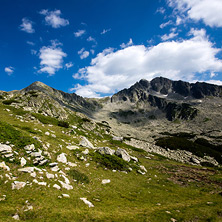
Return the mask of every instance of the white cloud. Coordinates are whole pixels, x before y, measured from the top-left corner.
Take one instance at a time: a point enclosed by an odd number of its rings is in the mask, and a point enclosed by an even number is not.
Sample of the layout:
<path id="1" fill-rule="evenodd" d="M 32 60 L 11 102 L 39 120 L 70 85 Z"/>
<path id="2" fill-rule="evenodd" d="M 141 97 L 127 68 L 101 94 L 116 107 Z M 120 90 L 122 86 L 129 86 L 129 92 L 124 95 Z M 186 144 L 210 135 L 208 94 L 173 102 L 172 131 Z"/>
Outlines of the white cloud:
<path id="1" fill-rule="evenodd" d="M 103 35 L 112 30 L 110 29 L 103 29 L 103 32 L 102 30 L 101 35 Z"/>
<path id="2" fill-rule="evenodd" d="M 34 46 L 36 44 L 33 42 L 29 41 L 25 42 L 29 45 Z"/>
<path id="3" fill-rule="evenodd" d="M 93 56 L 95 54 L 95 50 L 93 49 L 90 50 L 90 51 Z"/>
<path id="4" fill-rule="evenodd" d="M 52 45 L 50 46 L 44 46 L 40 49 L 40 53 L 39 57 L 41 61 L 40 63 L 41 69 L 37 72 L 42 73 L 48 73 L 50 77 L 51 76 L 54 75 L 56 71 L 57 71 L 63 67 L 62 62 L 63 64 L 63 58 L 67 56 L 67 54 L 63 52 L 61 48 L 58 47 L 58 43 L 56 44 L 54 43 L 58 41 L 53 41 Z"/>
<path id="5" fill-rule="evenodd" d="M 14 70 L 14 68 L 10 66 L 9 67 L 5 67 L 4 71 L 9 75 L 9 76 L 13 74 Z"/>
<path id="6" fill-rule="evenodd" d="M 195 34 L 188 39 L 176 41 L 163 42 L 151 47 L 146 47 L 143 45 L 139 45 L 129 46 L 120 50 L 115 51 L 111 48 L 105 50 L 97 55 L 91 62 L 90 66 L 80 69 L 78 74 L 83 79 L 89 83 L 83 86 L 79 85 L 75 90 L 77 94 L 84 96 L 99 96 L 102 94 L 112 94 L 121 89 L 128 87 L 143 78 L 150 80 L 157 76 L 161 76 L 176 80 L 183 79 L 181 80 L 192 81 L 196 79 L 203 79 L 204 73 L 217 72 L 222 72 L 222 61 L 215 57 L 222 49 L 215 48 L 212 42 L 210 42 L 207 36 L 203 34 L 204 30 L 191 30 L 190 34 Z"/>
<path id="7" fill-rule="evenodd" d="M 67 64 L 66 62 L 65 67 L 67 70 L 71 68 L 72 66 L 73 68 L 73 63 L 71 62 L 68 63 Z"/>
<path id="8" fill-rule="evenodd" d="M 37 53 L 37 51 L 32 49 L 31 48 L 31 53 L 32 55 L 36 55 Z"/>
<path id="9" fill-rule="evenodd" d="M 76 32 L 74 32 L 75 37 L 79 37 L 86 33 L 86 31 L 84 30 L 79 30 Z"/>
<path id="10" fill-rule="evenodd" d="M 122 43 L 120 46 L 121 48 L 125 48 L 130 46 L 133 45 L 133 42 L 131 38 L 130 38 L 129 42 L 125 44 L 126 43 Z"/>
<path id="11" fill-rule="evenodd" d="M 162 7 L 161 7 L 157 9 L 156 12 L 157 13 L 164 14 L 165 13 L 165 9 Z"/>
<path id="12" fill-rule="evenodd" d="M 88 57 L 89 56 L 89 52 L 84 49 L 86 48 L 82 48 L 79 52 L 78 50 L 78 54 L 79 54 L 81 59 L 84 59 Z"/>
<path id="13" fill-rule="evenodd" d="M 21 23 L 20 28 L 23 32 L 24 31 L 28 33 L 34 33 L 35 31 L 32 26 L 33 24 L 33 22 L 26 18 L 23 18 L 22 21 L 22 25 Z"/>
<path id="14" fill-rule="evenodd" d="M 170 20 L 169 21 L 161 24 L 160 27 L 162 29 L 174 23 Z"/>
<path id="15" fill-rule="evenodd" d="M 181 14 L 181 15 L 193 20 L 197 22 L 201 20 L 207 25 L 211 27 L 222 27 L 222 1 L 220 0 L 168 0 L 168 4 L 175 9 L 174 12 L 176 14 Z"/>
<path id="16" fill-rule="evenodd" d="M 40 14 L 45 15 L 45 20 L 46 24 L 53 27 L 54 28 L 60 28 L 60 27 L 69 25 L 69 21 L 66 19 L 61 18 L 60 15 L 61 17 L 61 12 L 60 10 L 50 11 L 44 9 L 40 11 Z"/>
<path id="17" fill-rule="evenodd" d="M 222 81 L 218 80 L 209 80 L 205 82 L 216 85 L 222 85 Z"/>
<path id="18" fill-rule="evenodd" d="M 90 36 L 87 38 L 88 43 L 89 42 L 95 42 L 96 44 L 96 42 L 95 38 L 94 38 Z"/>
<path id="19" fill-rule="evenodd" d="M 165 34 L 162 36 L 161 37 L 162 40 L 165 41 L 171 39 L 175 38 L 174 37 L 178 36 L 178 33 L 172 32 L 171 33 L 167 35 L 168 34 Z"/>

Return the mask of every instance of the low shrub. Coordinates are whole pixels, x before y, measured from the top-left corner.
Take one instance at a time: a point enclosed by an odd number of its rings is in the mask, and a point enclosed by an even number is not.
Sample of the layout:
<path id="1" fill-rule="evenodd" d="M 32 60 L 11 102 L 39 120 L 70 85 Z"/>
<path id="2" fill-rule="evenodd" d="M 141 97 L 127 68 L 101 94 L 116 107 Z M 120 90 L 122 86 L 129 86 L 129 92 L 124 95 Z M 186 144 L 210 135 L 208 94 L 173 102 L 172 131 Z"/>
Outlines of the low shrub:
<path id="1" fill-rule="evenodd" d="M 188 139 L 183 137 L 170 136 L 168 137 L 160 138 L 156 140 L 156 145 L 157 145 L 164 148 L 169 148 L 175 150 L 179 149 L 182 150 L 186 150 L 191 152 L 196 155 L 200 157 L 202 157 L 206 155 L 213 157 L 220 163 L 222 163 L 222 158 L 221 154 L 222 154 L 221 146 L 216 146 L 211 144 L 207 141 L 202 139 L 198 139 L 195 141 L 194 142 L 189 140 Z"/>
<path id="2" fill-rule="evenodd" d="M 58 126 L 66 128 L 69 128 L 69 123 L 65 121 L 58 121 Z"/>
<path id="3" fill-rule="evenodd" d="M 88 184 L 90 181 L 88 177 L 88 176 L 83 173 L 76 170 L 70 170 L 68 173 L 68 175 L 77 181 L 77 183 L 83 183 Z"/>
<path id="4" fill-rule="evenodd" d="M 4 100 L 2 103 L 6 105 L 11 105 L 13 103 L 17 103 L 19 102 L 13 99 L 8 99 L 10 100 Z"/>
<path id="5" fill-rule="evenodd" d="M 36 148 L 41 148 L 42 146 L 40 142 L 27 135 L 23 134 L 19 131 L 15 129 L 15 128 L 8 124 L 0 121 L 0 142 L 5 143 L 8 141 L 12 144 L 15 145 L 16 148 L 24 148 L 24 146 L 32 144 L 34 144 Z"/>
<path id="6" fill-rule="evenodd" d="M 117 156 L 113 155 L 107 155 L 105 154 L 103 155 L 97 152 L 94 152 L 90 154 L 92 157 L 93 161 L 94 161 L 105 167 L 109 169 L 112 169 L 124 171 L 129 171 L 129 163 L 125 161 L 121 158 Z"/>
<path id="7" fill-rule="evenodd" d="M 48 116 L 45 116 L 41 114 L 36 113 L 32 113 L 32 117 L 33 116 L 41 122 L 41 123 L 46 124 L 58 125 L 58 121 L 59 122 L 56 118 Z"/>

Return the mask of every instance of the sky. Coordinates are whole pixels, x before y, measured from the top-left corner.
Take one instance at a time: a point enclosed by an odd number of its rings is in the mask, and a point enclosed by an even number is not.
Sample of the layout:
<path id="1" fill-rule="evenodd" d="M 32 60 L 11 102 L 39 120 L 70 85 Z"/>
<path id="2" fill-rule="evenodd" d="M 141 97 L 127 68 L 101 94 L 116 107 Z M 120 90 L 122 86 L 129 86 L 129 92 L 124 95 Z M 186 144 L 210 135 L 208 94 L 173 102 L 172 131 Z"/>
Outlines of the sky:
<path id="1" fill-rule="evenodd" d="M 6 91 L 19 90 L 26 87 L 36 81 L 40 81 L 56 89 L 71 93 L 76 93 L 84 97 L 100 97 L 109 96 L 123 89 L 129 87 L 141 79 L 151 80 L 156 77 L 162 76 L 174 80 L 182 80 L 190 82 L 203 81 L 222 86 L 222 0 L 92 0 L 0 0 L 0 90 Z"/>

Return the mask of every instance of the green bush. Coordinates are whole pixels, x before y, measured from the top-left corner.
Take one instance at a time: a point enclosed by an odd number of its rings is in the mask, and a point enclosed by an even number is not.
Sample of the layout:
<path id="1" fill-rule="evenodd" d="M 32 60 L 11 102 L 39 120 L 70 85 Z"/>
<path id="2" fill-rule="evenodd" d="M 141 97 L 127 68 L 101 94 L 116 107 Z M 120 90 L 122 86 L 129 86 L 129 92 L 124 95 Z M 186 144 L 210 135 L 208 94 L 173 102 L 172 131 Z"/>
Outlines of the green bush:
<path id="1" fill-rule="evenodd" d="M 88 176 L 83 173 L 80 172 L 76 170 L 70 170 L 68 173 L 68 175 L 77 181 L 78 184 L 79 182 L 82 183 L 88 184 L 90 181 L 88 177 Z"/>
<path id="2" fill-rule="evenodd" d="M 15 129 L 15 128 L 8 124 L 0 121 L 0 142 L 5 143 L 8 141 L 12 144 L 15 145 L 16 148 L 24 148 L 24 146 L 32 144 L 34 144 L 36 148 L 41 148 L 42 146 L 40 142 L 27 135 L 23 134 L 19 131 Z"/>
<path id="3" fill-rule="evenodd" d="M 55 118 L 47 116 L 45 116 L 41 114 L 36 113 L 32 113 L 32 117 L 33 116 L 41 122 L 41 123 L 46 124 L 58 125 L 58 123 L 59 121 Z"/>
<path id="4" fill-rule="evenodd" d="M 69 128 L 69 123 L 65 121 L 58 121 L 58 126 L 66 128 Z"/>
<path id="5" fill-rule="evenodd" d="M 1 95 L 0 94 L 0 99 L 4 99 L 5 98 Z"/>
<path id="6" fill-rule="evenodd" d="M 191 152 L 196 155 L 202 157 L 206 155 L 208 155 L 215 158 L 219 163 L 222 163 L 222 158 L 221 154 L 222 154 L 221 146 L 215 146 L 211 144 L 207 141 L 202 139 L 198 139 L 194 142 L 187 139 L 188 138 L 181 137 L 171 136 L 173 137 L 168 137 L 160 138 L 156 140 L 156 145 L 157 145 L 164 148 L 169 148 L 173 150 L 177 150 L 177 149 L 190 151 Z"/>
<path id="7" fill-rule="evenodd" d="M 17 103 L 19 102 L 13 99 L 8 99 L 10 100 L 4 100 L 2 103 L 6 105 L 11 105 L 13 103 Z"/>
<path id="8" fill-rule="evenodd" d="M 105 154 L 103 155 L 97 152 L 93 152 L 92 154 L 91 152 L 92 159 L 96 162 L 105 167 L 109 169 L 112 169 L 124 171 L 129 171 L 129 167 L 130 167 L 129 163 L 125 161 L 121 158 L 114 155 L 107 155 Z"/>

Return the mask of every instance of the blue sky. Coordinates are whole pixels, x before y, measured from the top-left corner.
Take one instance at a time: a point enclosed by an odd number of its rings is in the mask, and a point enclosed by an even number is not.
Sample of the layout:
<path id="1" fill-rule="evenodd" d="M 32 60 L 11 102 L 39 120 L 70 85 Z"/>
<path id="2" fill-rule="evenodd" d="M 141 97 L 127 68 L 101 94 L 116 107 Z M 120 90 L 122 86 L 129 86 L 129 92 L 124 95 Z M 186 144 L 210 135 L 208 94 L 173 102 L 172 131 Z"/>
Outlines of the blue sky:
<path id="1" fill-rule="evenodd" d="M 100 97 L 110 95 L 133 84 L 143 78 L 150 80 L 158 76 L 163 76 L 175 80 L 181 79 L 189 82 L 204 81 L 222 85 L 222 0 L 114 0 L 110 1 L 100 0 L 40 0 L 36 1 L 24 0 L 1 0 L 0 15 L 0 90 L 8 91 L 23 88 L 35 81 L 40 81 L 54 88 L 68 92 L 73 92 L 86 97 Z"/>

